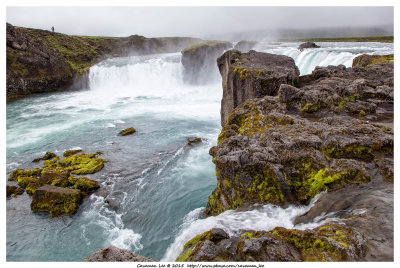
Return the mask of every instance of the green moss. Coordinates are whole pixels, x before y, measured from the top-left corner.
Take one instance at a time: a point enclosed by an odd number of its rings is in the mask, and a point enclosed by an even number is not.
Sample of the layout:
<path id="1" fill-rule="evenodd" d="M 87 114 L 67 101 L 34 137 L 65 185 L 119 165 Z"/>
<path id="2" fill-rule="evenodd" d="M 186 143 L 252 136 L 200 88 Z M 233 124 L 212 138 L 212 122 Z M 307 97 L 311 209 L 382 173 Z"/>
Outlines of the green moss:
<path id="1" fill-rule="evenodd" d="M 241 69 L 239 73 L 240 74 L 240 78 L 241 80 L 245 80 L 249 75 L 249 73 L 248 69 Z"/>
<path id="2" fill-rule="evenodd" d="M 27 177 L 18 177 L 18 181 L 17 184 L 23 188 L 26 188 L 28 184 L 32 183 L 36 183 L 38 179 L 37 178 Z"/>
<path id="3" fill-rule="evenodd" d="M 366 161 L 372 161 L 374 158 L 374 151 L 372 147 L 361 146 L 357 144 L 353 144 L 342 147 L 339 147 L 323 148 L 323 152 L 326 156 L 334 158 L 354 158 Z"/>
<path id="4" fill-rule="evenodd" d="M 183 250 L 180 254 L 176 260 L 176 262 L 182 262 L 187 261 L 190 256 L 196 251 L 195 249 L 199 242 L 203 241 L 208 240 L 210 239 L 211 231 L 206 231 L 208 232 L 205 232 L 196 236 L 187 242 L 184 246 Z"/>
<path id="5" fill-rule="evenodd" d="M 362 110 L 359 112 L 359 116 L 363 117 L 364 115 L 365 117 L 366 113 L 364 110 Z"/>
<path id="6" fill-rule="evenodd" d="M 68 157 L 72 155 L 76 154 L 83 151 L 80 149 L 76 149 L 78 150 L 68 150 L 63 153 L 63 157 Z"/>
<path id="7" fill-rule="evenodd" d="M 100 187 L 99 183 L 97 181 L 91 180 L 85 177 L 81 177 L 77 179 L 73 187 L 74 189 L 78 189 L 82 191 L 83 193 L 88 194 L 94 191 Z M 68 181 L 70 181 L 69 178 Z"/>
<path id="8" fill-rule="evenodd" d="M 75 154 L 63 159 L 58 163 L 67 170 L 71 171 L 72 174 L 82 175 L 83 174 L 90 174 L 95 173 L 101 170 L 104 166 L 104 160 L 99 158 L 94 158 L 95 154 Z"/>
<path id="9" fill-rule="evenodd" d="M 307 103 L 300 109 L 300 112 L 305 112 L 310 113 L 315 112 L 319 110 L 321 108 L 319 104 Z"/>
<path id="10" fill-rule="evenodd" d="M 41 175 L 42 169 L 37 168 L 33 170 L 16 169 L 10 174 L 9 181 L 14 181 L 18 180 L 19 177 L 37 177 Z"/>
<path id="11" fill-rule="evenodd" d="M 386 126 L 381 126 L 380 129 L 384 131 L 391 131 L 391 128 Z"/>
<path id="12" fill-rule="evenodd" d="M 192 54 L 195 53 L 199 48 L 204 47 L 215 47 L 223 45 L 227 47 L 231 46 L 231 43 L 229 42 L 224 41 L 212 40 L 213 41 L 208 41 L 195 44 L 187 47 L 181 51 L 183 53 L 181 54 L 188 53 Z"/>
<path id="13" fill-rule="evenodd" d="M 30 183 L 26 186 L 25 190 L 27 194 L 32 195 L 33 195 L 37 188 L 38 189 L 41 185 L 37 183 Z"/>

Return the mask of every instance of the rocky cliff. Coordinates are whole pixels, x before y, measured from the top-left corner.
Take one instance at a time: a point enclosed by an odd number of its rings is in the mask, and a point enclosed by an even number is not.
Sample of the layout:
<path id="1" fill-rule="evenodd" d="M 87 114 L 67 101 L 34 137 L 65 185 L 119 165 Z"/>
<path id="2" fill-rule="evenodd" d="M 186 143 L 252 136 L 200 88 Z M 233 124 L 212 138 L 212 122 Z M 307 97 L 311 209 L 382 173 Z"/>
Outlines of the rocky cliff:
<path id="1" fill-rule="evenodd" d="M 192 45 L 187 47 L 181 51 L 182 55 L 181 61 L 184 68 L 184 78 L 186 82 L 193 84 L 205 84 L 214 81 L 219 78 L 218 71 L 215 65 L 215 61 L 218 57 L 222 55 L 225 50 L 232 48 L 232 44 L 228 42 L 222 41 L 207 41 Z"/>
<path id="2" fill-rule="evenodd" d="M 136 35 L 122 38 L 106 37 L 72 36 L 43 30 L 31 29 L 13 26 L 7 23 L 6 33 L 7 55 L 7 100 L 38 92 L 44 92 L 61 90 L 69 88 L 78 80 L 85 80 L 85 75 L 92 65 L 104 59 L 111 57 L 167 52 L 176 52 L 191 44 L 198 43 L 201 39 L 176 37 L 158 38 L 148 38 Z"/>
<path id="3" fill-rule="evenodd" d="M 267 95 L 276 95 L 281 84 L 294 84 L 298 79 L 299 71 L 292 58 L 284 56 L 277 55 L 252 51 L 248 53 L 242 53 L 238 51 L 228 51 L 216 60 L 222 78 L 223 94 L 221 105 L 221 125 L 224 126 L 228 116 L 234 108 L 241 104 L 247 99 L 258 98 Z"/>
<path id="4" fill-rule="evenodd" d="M 178 260 L 197 261 L 362 261 L 393 261 L 393 255 L 393 103 L 393 64 L 378 64 L 362 68 L 346 68 L 341 65 L 315 69 L 311 75 L 298 77 L 297 69 L 284 68 L 283 81 L 273 88 L 258 95 L 246 93 L 256 88 L 239 82 L 235 77 L 233 64 L 240 62 L 240 69 L 254 70 L 255 62 L 263 62 L 272 56 L 254 52 L 244 54 L 228 51 L 218 60 L 223 80 L 224 97 L 220 110 L 224 110 L 224 102 L 235 103 L 236 96 L 245 96 L 231 112 L 225 114 L 227 118 L 218 139 L 218 146 L 209 149 L 216 167 L 217 187 L 209 197 L 204 215 L 217 215 L 229 209 L 250 209 L 253 205 L 270 203 L 282 206 L 290 204 L 307 204 L 319 193 L 326 191 L 308 212 L 295 219 L 295 223 L 311 222 L 323 214 L 335 219 L 309 231 L 289 230 L 278 227 L 271 231 L 261 230 L 242 231 L 239 235 L 229 236 L 221 230 L 217 230 L 218 235 L 214 237 L 212 230 L 196 237 L 186 244 Z M 250 82 L 257 81 L 258 71 L 253 70 Z M 285 56 L 275 56 L 282 58 L 277 60 L 291 65 Z M 243 75 L 246 79 L 251 76 L 237 70 L 237 75 Z M 268 70 L 274 73 L 274 66 Z M 235 96 L 229 99 L 224 96 Z"/>

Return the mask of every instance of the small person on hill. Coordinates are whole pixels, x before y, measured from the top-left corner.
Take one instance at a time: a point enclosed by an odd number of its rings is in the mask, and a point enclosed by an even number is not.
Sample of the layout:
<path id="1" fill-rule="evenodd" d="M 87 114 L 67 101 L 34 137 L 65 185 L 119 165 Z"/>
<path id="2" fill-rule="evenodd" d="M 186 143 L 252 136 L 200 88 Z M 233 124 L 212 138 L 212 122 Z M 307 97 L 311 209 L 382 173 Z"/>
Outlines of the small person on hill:
<path id="1" fill-rule="evenodd" d="M 51 27 L 52 32 L 54 32 L 54 26 Z"/>

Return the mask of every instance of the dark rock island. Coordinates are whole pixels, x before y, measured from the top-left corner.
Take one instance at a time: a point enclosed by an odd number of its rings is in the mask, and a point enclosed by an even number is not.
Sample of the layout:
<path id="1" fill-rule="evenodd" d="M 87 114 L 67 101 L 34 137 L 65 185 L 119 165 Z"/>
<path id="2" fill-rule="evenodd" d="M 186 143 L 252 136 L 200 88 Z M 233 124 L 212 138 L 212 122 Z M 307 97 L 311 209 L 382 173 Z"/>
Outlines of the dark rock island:
<path id="1" fill-rule="evenodd" d="M 393 64 L 377 64 L 362 68 L 347 68 L 342 66 L 317 67 L 312 74 L 299 77 L 297 68 L 291 58 L 251 51 L 245 54 L 235 51 L 228 51 L 217 60 L 223 82 L 223 98 L 221 106 L 222 130 L 218 138 L 218 146 L 209 149 L 216 167 L 217 187 L 209 197 L 205 212 L 206 216 L 217 215 L 229 209 L 250 209 L 253 205 L 270 203 L 285 207 L 290 204 L 307 205 L 317 194 L 326 191 L 308 212 L 294 219 L 296 224 L 312 222 L 318 216 L 327 214 L 340 220 L 326 222 L 318 227 L 307 230 L 292 230 L 278 227 L 270 231 L 260 230 L 247 230 L 238 235 L 230 236 L 220 229 L 214 229 L 199 235 L 188 241 L 179 257 L 178 261 L 393 261 L 393 147 L 394 143 L 393 128 L 393 85 L 394 81 Z"/>

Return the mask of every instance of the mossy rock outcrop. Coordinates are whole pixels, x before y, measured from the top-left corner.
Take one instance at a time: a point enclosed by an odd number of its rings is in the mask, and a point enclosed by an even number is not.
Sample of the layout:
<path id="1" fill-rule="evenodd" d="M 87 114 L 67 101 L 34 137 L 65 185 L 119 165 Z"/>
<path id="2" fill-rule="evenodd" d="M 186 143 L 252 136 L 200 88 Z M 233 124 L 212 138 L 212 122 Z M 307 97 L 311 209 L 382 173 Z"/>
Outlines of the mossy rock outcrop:
<path id="1" fill-rule="evenodd" d="M 336 224 L 327 224 L 310 230 L 299 230 L 287 229 L 278 227 L 268 232 L 262 231 L 248 231 L 230 237 L 221 229 L 213 229 L 197 236 L 186 243 L 183 250 L 176 261 L 186 261 L 190 262 L 197 261 L 228 261 L 232 262 L 249 261 L 265 262 L 268 261 L 317 261 L 321 262 L 330 261 L 362 261 L 366 254 L 366 243 L 364 238 L 360 233 L 349 227 Z M 215 237 L 214 233 L 223 234 Z"/>
<path id="2" fill-rule="evenodd" d="M 353 59 L 352 67 L 365 67 L 376 64 L 381 63 L 389 63 L 394 61 L 394 54 L 384 55 L 370 55 L 362 54 L 364 55 L 357 56 L 357 57 Z"/>
<path id="3" fill-rule="evenodd" d="M 182 55 L 181 61 L 184 68 L 184 78 L 186 82 L 193 84 L 204 84 L 215 81 L 219 76 L 217 68 L 215 64 L 216 59 L 226 50 L 233 46 L 230 42 L 222 41 L 207 41 L 192 45 L 187 47 L 181 51 Z"/>
<path id="4" fill-rule="evenodd" d="M 33 196 L 36 200 L 32 202 L 32 210 L 36 212 L 39 211 L 49 211 L 52 218 L 64 214 L 74 214 L 78 210 L 81 199 L 86 197 L 98 189 L 100 186 L 98 182 L 84 177 L 76 177 L 73 175 L 92 174 L 98 172 L 104 167 L 104 160 L 96 157 L 99 153 L 93 154 L 78 153 L 82 150 L 76 150 L 63 152 L 65 157 L 61 159 L 57 156 L 43 162 L 43 167 L 32 170 L 17 169 L 10 174 L 9 180 L 17 181 L 18 185 L 25 189 L 28 194 Z M 63 198 L 70 194 L 76 195 L 78 190 L 80 198 L 76 199 L 76 202 L 69 202 L 61 204 L 59 198 Z M 37 201 L 44 198 L 43 195 L 50 200 L 46 200 L 52 205 L 41 204 L 45 201 Z M 40 188 L 41 190 L 39 199 L 35 194 Z M 49 188 L 42 188 L 45 186 L 53 186 Z M 51 201 L 54 196 L 55 200 Z M 67 190 L 74 190 L 73 192 Z"/>
<path id="5" fill-rule="evenodd" d="M 80 202 L 82 198 L 80 190 L 63 188 L 50 185 L 44 185 L 37 189 L 34 193 L 32 197 L 31 209 L 35 212 L 49 212 L 51 217 L 56 217 L 65 214 L 74 214 L 78 211 Z"/>
<path id="6" fill-rule="evenodd" d="M 261 204 L 271 203 L 279 205 L 294 204 L 308 204 L 312 198 L 322 191 L 339 189 L 351 184 L 364 185 L 372 180 L 390 181 L 393 168 L 393 132 L 383 130 L 381 124 L 388 125 L 393 124 L 393 64 L 371 66 L 367 68 L 347 69 L 343 66 L 318 68 L 306 80 L 300 76 L 298 83 L 302 86 L 295 86 L 284 84 L 280 86 L 276 96 L 266 96 L 262 98 L 248 99 L 231 112 L 218 138 L 218 146 L 212 150 L 213 160 L 216 166 L 217 187 L 209 197 L 205 215 L 217 215 L 225 210 L 248 206 L 256 203 Z M 348 102 L 361 107 L 374 106 L 375 110 L 369 110 L 362 116 L 345 107 Z"/>
<path id="7" fill-rule="evenodd" d="M 238 51 L 227 51 L 222 56 L 217 59 L 217 64 L 222 77 L 223 93 L 223 97 L 221 103 L 221 125 L 224 126 L 229 114 L 238 106 L 248 99 L 257 98 L 268 95 L 271 96 L 276 96 L 281 84 L 293 84 L 297 82 L 299 75 L 299 71 L 293 59 L 287 56 L 251 51 L 247 53 L 242 53 Z"/>
<path id="8" fill-rule="evenodd" d="M 130 251 L 125 249 L 121 249 L 114 246 L 110 246 L 101 249 L 92 254 L 83 260 L 85 262 L 155 262 L 157 261 L 150 258 L 135 254 Z"/>
<path id="9" fill-rule="evenodd" d="M 134 134 L 136 131 L 136 129 L 132 127 L 125 129 L 121 131 L 120 131 L 118 135 L 123 136 Z"/>

